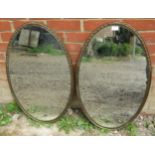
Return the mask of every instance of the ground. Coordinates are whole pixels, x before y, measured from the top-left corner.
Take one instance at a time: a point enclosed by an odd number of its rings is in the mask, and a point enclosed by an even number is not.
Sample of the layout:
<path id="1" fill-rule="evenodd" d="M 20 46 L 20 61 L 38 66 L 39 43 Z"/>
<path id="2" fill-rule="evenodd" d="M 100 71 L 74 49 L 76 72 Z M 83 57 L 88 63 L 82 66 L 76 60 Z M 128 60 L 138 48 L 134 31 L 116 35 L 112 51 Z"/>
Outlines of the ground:
<path id="1" fill-rule="evenodd" d="M 103 117 L 102 123 L 113 125 L 117 125 L 127 121 L 136 111 L 139 107 L 143 99 L 146 87 L 146 62 L 144 58 L 141 58 L 136 61 L 120 61 L 122 62 L 114 61 L 105 61 L 107 63 L 93 61 L 93 63 L 85 62 L 83 65 L 84 69 L 79 71 L 84 73 L 80 77 L 80 90 L 82 101 L 92 118 L 98 120 Z M 12 63 L 10 70 L 12 84 L 17 96 L 21 102 L 31 114 L 37 117 L 40 116 L 45 118 L 49 118 L 49 115 L 54 116 L 55 112 L 60 113 L 60 110 L 56 111 L 55 107 L 63 109 L 65 106 L 66 97 L 69 91 L 70 81 L 64 80 L 70 78 L 69 68 L 64 65 L 64 59 L 59 56 L 50 57 L 45 54 L 41 54 L 34 56 L 22 53 L 12 53 L 10 59 Z M 132 123 L 131 123 L 126 127 L 121 130 L 109 130 L 105 128 L 99 129 L 94 126 L 81 116 L 81 114 L 69 110 L 68 114 L 53 124 L 37 123 L 29 119 L 27 119 L 23 113 L 14 113 L 6 119 L 8 123 L 2 122 L 0 129 L 0 134 L 3 135 L 154 135 L 155 127 L 154 116 L 145 116 L 141 115 Z M 3 120 L 4 116 L 2 115 L 0 119 Z M 36 105 L 42 108 L 37 109 Z M 53 90 L 52 88 L 58 88 Z"/>
<path id="2" fill-rule="evenodd" d="M 83 59 L 80 66 L 79 79 L 79 90 L 82 101 L 85 108 L 93 120 L 102 125 L 108 127 L 116 127 L 126 122 L 135 114 L 142 103 L 144 98 L 147 84 L 146 64 L 146 60 L 144 56 L 139 56 L 134 59 L 130 58 L 94 58 L 89 60 Z"/>
<path id="3" fill-rule="evenodd" d="M 20 102 L 24 108 L 26 110 L 35 117 L 42 120 L 50 120 L 58 116 L 63 111 L 67 104 L 70 96 L 71 90 L 71 75 L 69 66 L 65 55 L 51 55 L 42 53 L 35 55 L 31 54 L 26 51 L 13 50 L 10 54 L 9 61 L 9 70 L 11 82 L 14 92 Z"/>
<path id="4" fill-rule="evenodd" d="M 110 130 L 105 128 L 101 129 L 98 128 L 93 125 L 84 118 L 78 110 L 72 111 L 74 110 L 69 109 L 66 115 L 64 116 L 58 121 L 54 123 L 38 123 L 33 121 L 29 119 L 21 112 L 16 113 L 12 114 L 12 121 L 8 124 L 0 127 L 0 135 L 3 136 L 33 136 L 62 136 L 66 135 L 79 136 L 127 136 L 125 135 L 134 136 L 150 136 L 155 135 L 155 115 L 139 115 L 135 121 L 129 124 L 125 127 L 121 129 L 117 130 Z"/>

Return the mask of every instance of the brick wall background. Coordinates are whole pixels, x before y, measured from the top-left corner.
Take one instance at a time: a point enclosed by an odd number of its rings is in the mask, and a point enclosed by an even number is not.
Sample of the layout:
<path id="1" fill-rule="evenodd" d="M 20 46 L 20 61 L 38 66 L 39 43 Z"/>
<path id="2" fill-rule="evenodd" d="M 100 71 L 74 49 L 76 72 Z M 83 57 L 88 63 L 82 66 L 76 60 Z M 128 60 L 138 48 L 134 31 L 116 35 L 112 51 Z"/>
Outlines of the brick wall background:
<path id="1" fill-rule="evenodd" d="M 17 28 L 21 26 L 26 23 L 32 22 L 36 22 L 41 23 L 47 26 L 57 34 L 65 45 L 66 48 L 70 55 L 72 62 L 73 65 L 75 65 L 81 51 L 81 49 L 84 43 L 89 36 L 92 32 L 93 31 L 100 26 L 109 23 L 116 22 L 120 22 L 126 24 L 127 24 L 137 30 L 137 31 L 146 43 L 149 53 L 151 60 L 153 74 L 152 72 L 152 82 L 150 91 L 148 99 L 143 110 L 143 112 L 148 113 L 154 113 L 155 115 L 155 19 L 43 19 L 5 19 L 1 18 L 0 21 L 0 87 L 2 86 L 6 88 L 5 90 L 0 88 L 0 97 L 1 97 L 3 102 L 3 95 L 7 96 L 8 100 L 11 96 L 8 85 L 7 80 L 5 67 L 6 59 L 6 52 L 7 46 L 11 37 Z"/>

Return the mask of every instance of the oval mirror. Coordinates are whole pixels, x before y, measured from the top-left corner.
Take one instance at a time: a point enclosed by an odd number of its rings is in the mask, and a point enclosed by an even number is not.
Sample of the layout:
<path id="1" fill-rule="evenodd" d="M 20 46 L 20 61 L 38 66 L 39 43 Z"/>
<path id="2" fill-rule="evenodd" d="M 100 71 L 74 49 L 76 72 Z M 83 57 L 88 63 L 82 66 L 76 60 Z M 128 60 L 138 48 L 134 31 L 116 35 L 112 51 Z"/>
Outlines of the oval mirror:
<path id="1" fill-rule="evenodd" d="M 151 74 L 150 60 L 143 42 L 138 35 L 130 28 L 124 25 L 120 24 L 113 24 L 102 27 L 95 32 L 86 43 L 79 64 L 77 79 L 78 86 L 77 89 L 78 95 L 81 101 L 83 110 L 91 122 L 95 124 L 100 127 L 115 128 L 121 127 L 136 117 L 142 108 L 146 100 L 148 93 L 150 85 L 151 79 L 150 80 Z"/>
<path id="2" fill-rule="evenodd" d="M 41 25 L 37 24 L 26 24 L 16 31 L 9 45 L 7 55 L 7 67 L 9 82 L 14 96 L 17 102 L 22 109 L 27 115 L 33 119 L 43 121 L 53 121 L 62 115 L 66 109 L 70 101 L 71 97 L 73 84 L 72 79 L 72 74 L 71 65 L 67 54 L 63 46 L 55 35 L 49 30 L 45 27 Z"/>

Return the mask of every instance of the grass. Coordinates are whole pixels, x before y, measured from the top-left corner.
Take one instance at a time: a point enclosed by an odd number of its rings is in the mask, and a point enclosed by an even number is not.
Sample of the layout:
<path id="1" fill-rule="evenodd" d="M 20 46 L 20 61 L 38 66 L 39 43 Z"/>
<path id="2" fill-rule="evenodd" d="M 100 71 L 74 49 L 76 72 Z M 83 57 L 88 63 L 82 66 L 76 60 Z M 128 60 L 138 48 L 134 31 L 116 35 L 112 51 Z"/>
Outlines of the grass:
<path id="1" fill-rule="evenodd" d="M 137 134 L 138 128 L 136 124 L 134 123 L 130 123 L 124 128 L 127 132 L 127 135 L 130 136 L 136 136 Z"/>
<path id="2" fill-rule="evenodd" d="M 146 121 L 144 123 L 144 127 L 148 129 L 150 124 L 150 122 Z"/>
<path id="3" fill-rule="evenodd" d="M 53 125 L 56 125 L 60 131 L 64 131 L 67 135 L 68 134 L 72 131 L 79 131 L 85 134 L 92 135 L 108 135 L 109 132 L 112 132 L 112 130 L 105 128 L 100 129 L 88 121 L 84 116 L 80 114 L 72 115 L 67 115 L 67 114 L 64 116 Z M 0 126 L 5 126 L 11 123 L 13 114 L 20 113 L 21 111 L 17 104 L 15 102 L 11 102 L 5 105 L 0 105 Z M 130 123 L 125 127 L 122 129 L 118 131 L 123 132 L 121 131 L 125 132 L 125 135 L 132 136 L 136 136 L 138 132 L 138 127 L 135 122 L 131 122 L 133 123 Z M 28 120 L 29 124 L 34 127 L 39 128 L 43 127 L 50 128 L 52 129 L 53 123 L 36 122 L 36 121 L 29 119 Z M 148 129 L 148 128 L 150 124 L 151 123 L 146 121 L 144 124 L 144 127 Z M 155 130 L 151 130 L 150 133 L 153 136 L 155 136 Z M 155 127 L 155 121 L 150 122 L 153 123 Z M 0 133 L 0 135 L 5 135 L 5 133 Z M 8 135 L 7 132 L 6 135 Z"/>
<path id="4" fill-rule="evenodd" d="M 100 135 L 105 135 L 109 133 L 110 131 L 110 129 L 104 128 L 101 129 L 97 127 L 88 121 L 85 117 L 81 116 L 72 116 L 66 115 L 60 119 L 57 123 L 57 125 L 60 131 L 64 131 L 67 135 L 68 134 L 72 131 L 78 130 L 82 130 L 88 133 L 98 133 Z"/>
<path id="5" fill-rule="evenodd" d="M 60 131 L 62 130 L 66 132 L 64 133 L 68 133 L 67 134 L 71 132 L 72 131 L 73 131 L 77 129 L 81 130 L 90 131 L 94 129 L 96 127 L 93 125 L 87 120 L 82 116 L 78 116 L 78 117 L 66 115 L 64 117 L 60 119 L 57 123 L 57 125 Z"/>
<path id="6" fill-rule="evenodd" d="M 21 111 L 17 104 L 15 102 L 11 102 L 5 105 L 0 105 L 0 126 L 4 126 L 7 125 L 12 122 L 12 115 L 15 113 L 19 113 Z"/>
<path id="7" fill-rule="evenodd" d="M 65 133 L 69 134 L 71 132 L 69 131 L 75 130 L 76 126 L 76 122 L 77 123 L 75 119 L 73 117 L 69 116 L 64 116 L 64 117 L 60 119 L 57 123 L 57 125 L 60 131 L 62 130 L 66 132 Z"/>
<path id="8" fill-rule="evenodd" d="M 108 134 L 111 130 L 107 128 L 102 128 L 101 130 L 100 128 L 100 133 L 104 135 Z"/>
<path id="9" fill-rule="evenodd" d="M 64 51 L 54 48 L 51 44 L 43 44 L 45 45 L 41 45 L 35 48 L 31 48 L 27 51 L 34 54 L 45 53 L 50 55 L 57 56 L 64 55 L 65 54 Z"/>

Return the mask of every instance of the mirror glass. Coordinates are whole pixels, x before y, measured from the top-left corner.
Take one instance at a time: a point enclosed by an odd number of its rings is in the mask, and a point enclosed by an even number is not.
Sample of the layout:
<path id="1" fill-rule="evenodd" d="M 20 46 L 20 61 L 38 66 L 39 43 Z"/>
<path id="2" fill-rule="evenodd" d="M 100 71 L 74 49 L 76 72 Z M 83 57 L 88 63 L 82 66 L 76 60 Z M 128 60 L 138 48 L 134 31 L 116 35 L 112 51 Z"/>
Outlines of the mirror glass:
<path id="1" fill-rule="evenodd" d="M 79 85 L 78 88 L 79 96 L 83 105 L 85 111 L 91 120 L 100 126 L 105 127 L 112 128 L 116 128 L 121 126 L 128 122 L 132 118 L 133 118 L 142 107 L 146 97 L 147 97 L 149 84 L 150 83 L 149 78 L 150 73 L 149 66 L 149 61 L 144 47 L 141 41 L 137 35 L 127 27 L 122 25 L 109 25 L 101 29 L 93 35 L 90 40 L 86 43 L 86 47 L 81 58 L 80 67 L 79 65 L 78 81 Z"/>
<path id="2" fill-rule="evenodd" d="M 61 115 L 69 102 L 71 94 L 72 82 L 70 64 L 68 60 L 68 56 L 65 51 L 63 47 L 52 32 L 51 32 L 46 28 L 38 25 L 29 24 L 24 26 L 19 30 L 15 34 L 10 44 L 8 51 L 8 74 L 13 93 L 17 101 L 21 107 L 27 114 L 36 119 L 46 121 L 50 121 L 55 119 Z"/>

